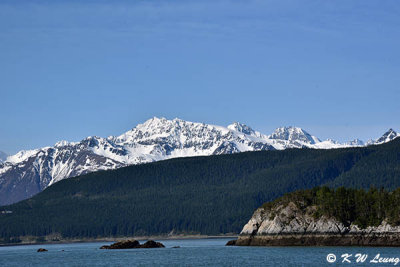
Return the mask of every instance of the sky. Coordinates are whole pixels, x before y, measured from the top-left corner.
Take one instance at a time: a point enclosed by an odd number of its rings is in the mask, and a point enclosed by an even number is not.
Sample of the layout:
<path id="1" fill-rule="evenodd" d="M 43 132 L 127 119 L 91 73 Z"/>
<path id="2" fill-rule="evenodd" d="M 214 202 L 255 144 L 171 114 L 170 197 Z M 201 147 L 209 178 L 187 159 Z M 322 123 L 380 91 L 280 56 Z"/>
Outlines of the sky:
<path id="1" fill-rule="evenodd" d="M 341 141 L 357 138 L 365 140 L 379 137 L 390 127 L 400 132 L 400 0 L 306 0 L 300 1 L 278 0 L 249 0 L 159 1 L 155 0 L 137 1 L 14 1 L 2 0 L 0 4 L 0 150 L 13 154 L 20 150 L 53 145 L 59 140 L 78 141 L 90 135 L 102 136 L 119 135 L 152 117 L 176 118 L 225 126 L 237 120 L 267 135 L 280 126 L 297 126 L 322 139 L 332 138 Z"/>

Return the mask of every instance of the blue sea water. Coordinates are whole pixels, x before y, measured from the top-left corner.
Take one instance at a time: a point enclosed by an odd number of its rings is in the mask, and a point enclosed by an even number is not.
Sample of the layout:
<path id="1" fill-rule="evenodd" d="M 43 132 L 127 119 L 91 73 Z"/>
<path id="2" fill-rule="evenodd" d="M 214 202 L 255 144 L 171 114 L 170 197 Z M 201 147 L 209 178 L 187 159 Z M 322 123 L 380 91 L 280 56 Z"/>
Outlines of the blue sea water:
<path id="1" fill-rule="evenodd" d="M 106 242 L 98 243 L 86 243 L 35 245 L 0 247 L 0 266 L 308 266 L 400 266 L 400 263 L 379 263 L 379 261 L 400 258 L 400 248 L 378 247 L 230 247 L 224 246 L 229 239 L 187 239 L 185 240 L 157 240 L 164 244 L 167 248 L 147 249 L 112 250 L 99 250 L 100 245 L 111 244 Z M 358 253 L 369 255 L 364 262 L 357 263 L 355 256 Z M 336 259 L 332 264 L 327 261 L 327 254 L 335 254 Z M 37 253 L 37 249 L 41 247 L 46 248 L 48 252 Z M 346 253 L 353 255 L 347 258 L 350 262 L 342 262 Z M 369 262 L 375 257 L 377 263 Z M 179 245 L 181 248 L 172 248 Z M 379 254 L 379 258 L 375 256 Z"/>

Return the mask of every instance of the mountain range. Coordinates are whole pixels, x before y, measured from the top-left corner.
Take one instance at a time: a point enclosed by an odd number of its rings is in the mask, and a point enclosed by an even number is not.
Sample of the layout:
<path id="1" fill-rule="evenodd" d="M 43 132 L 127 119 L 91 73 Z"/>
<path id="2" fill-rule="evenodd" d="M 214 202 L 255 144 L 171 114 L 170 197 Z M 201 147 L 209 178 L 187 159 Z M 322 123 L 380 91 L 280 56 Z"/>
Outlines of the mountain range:
<path id="1" fill-rule="evenodd" d="M 190 122 L 179 119 L 168 120 L 154 117 L 119 136 L 112 136 L 105 138 L 94 136 L 90 136 L 79 142 L 59 141 L 52 147 L 21 151 L 0 162 L 0 205 L 11 204 L 30 197 L 40 192 L 49 186 L 63 179 L 101 170 L 115 169 L 126 166 L 163 160 L 171 158 L 228 154 L 248 151 L 271 150 L 283 150 L 289 148 L 302 148 L 327 149 L 363 146 L 386 143 L 400 135 L 390 128 L 383 136 L 374 141 L 364 142 L 358 139 L 344 143 L 340 143 L 330 139 L 322 141 L 299 127 L 279 127 L 271 135 L 266 135 L 254 130 L 248 126 L 237 122 L 225 127 L 201 123 Z"/>
<path id="2" fill-rule="evenodd" d="M 144 164 L 133 165 L 111 170 L 99 171 L 59 181 L 31 198 L 6 206 L 0 207 L 0 243 L 29 243 L 34 242 L 84 240 L 145 236 L 191 235 L 200 234 L 205 235 L 238 234 L 256 209 L 264 203 L 300 189 L 310 189 L 316 187 L 341 188 L 335 198 L 330 194 L 316 194 L 314 200 L 295 194 L 293 198 L 304 205 L 320 203 L 325 211 L 329 213 L 334 211 L 346 222 L 359 218 L 362 227 L 369 225 L 378 225 L 386 216 L 391 222 L 394 218 L 397 226 L 400 212 L 399 194 L 388 193 L 400 186 L 400 138 L 378 145 L 333 149 L 294 149 L 246 152 L 220 155 L 176 158 Z M 342 191 L 343 187 L 368 190 L 368 196 L 362 199 L 358 193 L 352 196 Z M 299 222 L 294 219 L 292 223 L 299 226 Z M 382 192 L 383 187 L 387 192 L 386 197 Z"/>

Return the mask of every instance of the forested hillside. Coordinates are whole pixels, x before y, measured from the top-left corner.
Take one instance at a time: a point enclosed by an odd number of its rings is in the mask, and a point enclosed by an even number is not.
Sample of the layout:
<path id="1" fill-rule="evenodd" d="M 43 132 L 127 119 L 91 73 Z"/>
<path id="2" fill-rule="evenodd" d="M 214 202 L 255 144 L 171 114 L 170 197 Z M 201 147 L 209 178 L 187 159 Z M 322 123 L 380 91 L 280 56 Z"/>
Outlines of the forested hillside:
<path id="1" fill-rule="evenodd" d="M 400 139 L 398 138 L 386 144 L 368 147 L 324 150 L 302 149 L 290 149 L 282 151 L 272 151 L 250 152 L 227 155 L 173 159 L 154 163 L 132 166 L 110 171 L 102 171 L 61 181 L 51 186 L 33 198 L 8 206 L 0 207 L 0 222 L 0 236 L 4 241 L 17 240 L 21 236 L 31 235 L 41 237 L 57 232 L 66 238 L 168 234 L 172 231 L 176 233 L 196 233 L 207 234 L 238 233 L 257 207 L 288 192 L 322 185 L 362 187 L 364 188 L 384 186 L 388 191 L 400 187 Z"/>
<path id="2" fill-rule="evenodd" d="M 347 227 L 354 224 L 363 230 L 369 226 L 379 226 L 385 219 L 391 226 L 396 226 L 400 225 L 400 187 L 392 191 L 389 191 L 382 188 L 378 189 L 374 187 L 367 189 L 360 189 L 340 187 L 336 189 L 327 187 L 314 187 L 316 188 L 305 190 L 300 190 L 286 194 L 282 197 L 270 202 L 264 203 L 263 208 L 270 210 L 279 206 L 287 206 L 289 202 L 293 202 L 299 209 L 304 210 L 312 205 L 316 207 L 314 216 L 318 218 L 324 215 L 328 218 L 334 218 Z"/>

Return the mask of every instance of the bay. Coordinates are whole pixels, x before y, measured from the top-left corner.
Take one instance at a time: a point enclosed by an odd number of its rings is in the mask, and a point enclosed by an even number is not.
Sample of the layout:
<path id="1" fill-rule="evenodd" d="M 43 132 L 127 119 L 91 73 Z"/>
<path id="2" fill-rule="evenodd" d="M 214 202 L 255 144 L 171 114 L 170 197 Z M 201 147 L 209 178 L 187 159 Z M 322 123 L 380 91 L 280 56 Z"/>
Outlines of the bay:
<path id="1" fill-rule="evenodd" d="M 224 246 L 229 239 L 184 239 L 182 240 L 156 240 L 164 244 L 167 248 L 155 249 L 104 250 L 99 249 L 100 245 L 112 244 L 108 242 L 59 244 L 28 245 L 0 247 L 0 266 L 370 266 L 395 266 L 395 263 L 389 263 L 369 262 L 379 254 L 380 259 L 400 257 L 400 249 L 388 247 L 238 247 Z M 368 255 L 364 262 L 356 263 L 356 253 Z M 328 263 L 327 254 L 333 254 L 337 257 L 335 263 Z M 351 262 L 342 262 L 344 258 L 340 256 L 347 253 L 352 255 L 347 259 Z M 37 248 L 47 248 L 47 252 L 38 253 Z M 181 248 L 172 248 L 179 245 Z"/>

